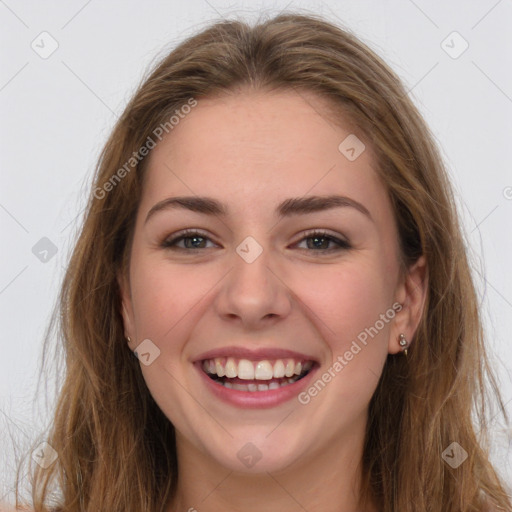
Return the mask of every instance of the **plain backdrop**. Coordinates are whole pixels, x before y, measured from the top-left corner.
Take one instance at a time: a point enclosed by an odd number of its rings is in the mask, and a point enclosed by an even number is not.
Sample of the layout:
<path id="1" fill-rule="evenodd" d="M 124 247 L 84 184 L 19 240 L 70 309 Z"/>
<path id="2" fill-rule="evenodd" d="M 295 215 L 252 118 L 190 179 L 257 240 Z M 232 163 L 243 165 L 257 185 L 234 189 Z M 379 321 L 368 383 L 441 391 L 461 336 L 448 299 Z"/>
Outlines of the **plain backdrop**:
<path id="1" fill-rule="evenodd" d="M 450 1 L 403 0 L 371 1 L 238 1 L 234 0 L 138 1 L 60 0 L 47 2 L 0 0 L 0 47 L 2 63 L 0 73 L 0 157 L 1 167 L 0 210 L 1 241 L 0 290 L 1 325 L 0 420 L 0 497 L 11 500 L 15 460 L 46 425 L 55 395 L 51 385 L 35 394 L 42 342 L 72 242 L 77 229 L 96 160 L 110 130 L 147 68 L 182 40 L 217 19 L 239 17 L 253 22 L 261 13 L 271 16 L 283 10 L 317 13 L 352 31 L 387 61 L 405 83 L 412 98 L 436 136 L 453 181 L 473 266 L 492 356 L 508 412 L 512 415 L 512 279 L 510 269 L 512 258 L 512 64 L 512 2 L 508 0 Z M 508 482 L 512 482 L 512 436 L 492 414 L 493 458 Z"/>

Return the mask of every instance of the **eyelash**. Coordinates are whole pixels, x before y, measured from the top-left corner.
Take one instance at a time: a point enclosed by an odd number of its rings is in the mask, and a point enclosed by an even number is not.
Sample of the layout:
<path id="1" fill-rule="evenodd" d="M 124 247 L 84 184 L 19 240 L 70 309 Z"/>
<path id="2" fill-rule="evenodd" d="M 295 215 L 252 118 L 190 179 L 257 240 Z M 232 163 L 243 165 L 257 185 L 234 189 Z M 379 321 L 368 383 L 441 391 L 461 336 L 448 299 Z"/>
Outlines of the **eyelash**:
<path id="1" fill-rule="evenodd" d="M 351 245 L 346 241 L 333 236 L 324 231 L 318 230 L 312 230 L 305 233 L 298 243 L 311 238 L 318 238 L 325 239 L 338 245 L 338 247 L 327 249 L 301 249 L 308 251 L 308 250 L 319 253 L 329 253 L 351 249 Z M 202 248 L 189 248 L 177 247 L 176 245 L 179 241 L 197 237 L 207 240 L 210 238 L 200 232 L 192 230 L 185 230 L 171 238 L 166 239 L 160 244 L 162 248 L 167 249 L 183 251 L 195 251 Z"/>

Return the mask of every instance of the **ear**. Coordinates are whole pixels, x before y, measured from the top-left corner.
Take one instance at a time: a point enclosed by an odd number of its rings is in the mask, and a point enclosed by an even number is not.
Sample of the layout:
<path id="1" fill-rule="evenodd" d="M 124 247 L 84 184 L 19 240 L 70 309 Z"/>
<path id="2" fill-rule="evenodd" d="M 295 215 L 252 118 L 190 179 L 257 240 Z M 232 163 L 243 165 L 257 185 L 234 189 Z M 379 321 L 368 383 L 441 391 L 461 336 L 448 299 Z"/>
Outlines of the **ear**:
<path id="1" fill-rule="evenodd" d="M 405 273 L 400 282 L 395 295 L 396 301 L 400 303 L 402 307 L 396 315 L 390 333 L 388 352 L 394 354 L 402 351 L 402 347 L 399 344 L 399 339 L 400 333 L 404 335 L 410 346 L 415 334 L 420 321 L 424 306 L 428 287 L 428 270 L 425 257 L 422 255 Z"/>
<path id="2" fill-rule="evenodd" d="M 125 338 L 129 338 L 132 340 L 126 344 L 133 350 L 137 347 L 136 333 L 130 287 L 128 277 L 123 272 L 119 272 L 117 279 L 120 291 L 121 299 L 121 313 L 123 320 Z"/>

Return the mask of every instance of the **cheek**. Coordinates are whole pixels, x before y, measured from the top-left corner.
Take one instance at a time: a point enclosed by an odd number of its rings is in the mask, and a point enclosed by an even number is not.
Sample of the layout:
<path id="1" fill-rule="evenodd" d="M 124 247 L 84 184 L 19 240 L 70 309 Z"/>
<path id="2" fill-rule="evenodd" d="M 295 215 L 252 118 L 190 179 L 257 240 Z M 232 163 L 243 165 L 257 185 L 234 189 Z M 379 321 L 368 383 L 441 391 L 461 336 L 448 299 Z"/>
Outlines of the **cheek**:
<path id="1" fill-rule="evenodd" d="M 329 417 L 328 426 L 323 429 L 334 436 L 339 428 L 364 414 L 375 391 L 387 356 L 389 331 L 394 313 L 392 306 L 392 292 L 380 262 L 367 253 L 363 257 L 345 262 L 336 269 L 331 268 L 317 269 L 306 287 L 303 281 L 298 279 L 296 284 L 300 286 L 302 298 L 314 315 L 310 316 L 321 336 L 326 350 L 330 355 L 330 359 L 324 361 L 315 381 L 299 398 L 302 404 L 309 402 L 315 411 L 323 411 Z"/>
<path id="2" fill-rule="evenodd" d="M 339 404 L 343 403 L 346 413 L 357 415 L 363 411 L 374 392 L 388 353 L 389 330 L 395 313 L 392 307 L 393 291 L 389 285 L 389 280 L 384 271 L 382 263 L 368 254 L 368 258 L 361 258 L 335 270 L 327 269 L 322 277 L 318 272 L 315 279 L 309 280 L 310 286 L 307 291 L 302 283 L 304 297 L 308 297 L 307 305 L 319 317 L 315 322 L 317 328 L 320 332 L 331 359 L 325 362 L 323 371 L 318 378 L 329 383 L 329 398 L 327 402 L 335 412 Z M 314 395 L 316 390 L 310 389 Z"/>
<path id="3" fill-rule="evenodd" d="M 139 336 L 152 337 L 163 343 L 170 338 L 176 339 L 176 332 L 180 331 L 179 324 L 186 324 L 187 316 L 208 292 L 211 288 L 210 279 L 204 279 L 199 272 L 193 270 L 193 265 L 183 266 L 178 269 L 165 261 L 147 258 L 145 260 L 133 261 L 135 270 L 132 275 L 132 294 L 134 306 L 135 320 Z"/>
<path id="4" fill-rule="evenodd" d="M 324 370 L 318 377 L 329 384 L 329 398 L 327 402 L 332 407 L 332 411 L 338 411 L 341 403 L 348 418 L 356 416 L 365 410 L 377 386 L 388 352 L 389 331 L 394 314 L 390 290 L 385 281 L 379 265 L 355 265 L 338 272 L 329 279 L 329 288 L 317 296 L 318 309 L 324 312 L 323 320 L 330 330 L 324 330 L 323 335 L 332 359 L 327 361 Z"/>
<path id="5" fill-rule="evenodd" d="M 186 404 L 190 401 L 190 391 L 185 384 L 186 352 L 187 342 L 194 327 L 194 307 L 200 307 L 201 300 L 213 285 L 190 266 L 182 266 L 179 270 L 167 261 L 158 261 L 147 256 L 143 258 L 134 258 L 131 287 L 138 341 L 150 339 L 159 350 L 159 355 L 149 366 L 141 365 L 141 370 L 148 389 L 160 408 L 172 423 L 184 429 L 194 430 L 191 426 L 183 423 L 188 417 Z"/>
<path id="6" fill-rule="evenodd" d="M 335 270 L 331 267 L 315 271 L 308 280 L 297 280 L 297 289 L 302 290 L 299 294 L 323 324 L 327 339 L 331 340 L 332 348 L 341 348 L 366 328 L 374 325 L 381 315 L 392 307 L 392 290 L 380 264 L 376 262 L 359 260 L 359 262 L 349 263 Z"/>

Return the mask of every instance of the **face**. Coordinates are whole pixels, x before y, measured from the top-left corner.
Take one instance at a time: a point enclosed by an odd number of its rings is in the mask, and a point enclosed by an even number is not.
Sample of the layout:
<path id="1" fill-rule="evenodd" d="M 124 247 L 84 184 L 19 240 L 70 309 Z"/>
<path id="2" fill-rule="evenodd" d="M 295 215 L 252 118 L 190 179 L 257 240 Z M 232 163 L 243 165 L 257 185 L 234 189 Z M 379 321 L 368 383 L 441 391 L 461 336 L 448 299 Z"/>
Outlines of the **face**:
<path id="1" fill-rule="evenodd" d="M 177 430 L 178 453 L 191 450 L 215 464 L 238 471 L 276 471 L 315 458 L 338 443 L 362 438 L 368 405 L 388 354 L 399 352 L 398 336 L 401 331 L 410 340 L 417 320 L 408 300 L 409 278 L 400 274 L 397 232 L 390 201 L 378 176 L 369 144 L 347 126 L 331 124 L 321 113 L 326 104 L 313 94 L 253 92 L 246 91 L 200 101 L 150 154 L 142 197 L 137 216 L 128 279 L 121 279 L 125 329 L 139 355 L 143 376 L 154 399 Z"/>

